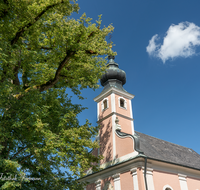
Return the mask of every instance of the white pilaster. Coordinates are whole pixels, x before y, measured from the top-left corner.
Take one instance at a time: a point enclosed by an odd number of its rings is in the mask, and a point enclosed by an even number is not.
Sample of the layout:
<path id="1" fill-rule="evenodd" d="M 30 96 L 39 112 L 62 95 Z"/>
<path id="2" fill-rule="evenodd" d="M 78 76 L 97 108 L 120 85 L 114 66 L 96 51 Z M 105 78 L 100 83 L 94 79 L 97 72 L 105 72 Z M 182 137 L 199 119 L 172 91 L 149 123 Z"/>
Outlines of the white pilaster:
<path id="1" fill-rule="evenodd" d="M 146 174 L 148 189 L 151 190 L 155 190 L 154 186 L 153 177 L 153 169 L 151 168 L 147 168 Z"/>
<path id="2" fill-rule="evenodd" d="M 98 101 L 97 106 L 97 122 L 99 119 L 99 105 L 100 103 Z"/>
<path id="3" fill-rule="evenodd" d="M 132 118 L 133 119 L 132 106 L 131 100 L 129 98 L 129 102 L 130 112 L 130 118 Z M 134 135 L 134 125 L 133 121 L 131 121 L 132 135 Z"/>
<path id="4" fill-rule="evenodd" d="M 129 171 L 131 171 L 133 179 L 133 184 L 134 190 L 139 190 L 138 183 L 137 172 L 137 168 L 133 168 Z"/>
<path id="5" fill-rule="evenodd" d="M 116 148 L 115 133 L 115 124 L 116 116 L 114 113 L 112 116 L 112 129 L 113 143 L 113 161 L 116 157 Z M 114 112 L 116 112 L 115 99 L 115 95 L 113 92 L 111 95 L 111 110 L 112 114 Z"/>
<path id="6" fill-rule="evenodd" d="M 112 176 L 114 179 L 114 189 L 117 190 L 121 190 L 120 178 L 120 174 L 118 173 Z"/>
<path id="7" fill-rule="evenodd" d="M 182 174 L 178 174 L 180 184 L 181 190 L 188 190 L 187 182 L 186 178 L 187 176 Z"/>
<path id="8" fill-rule="evenodd" d="M 115 94 L 113 92 L 111 95 L 111 112 L 116 112 L 115 98 Z"/>
<path id="9" fill-rule="evenodd" d="M 96 190 L 101 190 L 101 180 L 100 179 L 95 182 L 96 186 Z"/>
<path id="10" fill-rule="evenodd" d="M 100 103 L 98 101 L 97 106 L 97 121 L 99 121 L 99 105 Z M 98 145 L 100 143 L 99 136 L 100 132 L 98 132 Z M 98 157 L 100 154 L 100 148 L 98 148 Z M 99 129 L 99 131 L 100 131 L 100 130 Z M 97 140 L 97 139 L 96 138 L 96 140 Z M 85 190 L 85 189 L 84 188 L 84 190 Z"/>
<path id="11" fill-rule="evenodd" d="M 112 116 L 112 129 L 113 143 L 113 161 L 116 157 L 116 146 L 115 133 L 115 128 L 116 122 L 115 124 L 116 116 L 114 113 Z"/>

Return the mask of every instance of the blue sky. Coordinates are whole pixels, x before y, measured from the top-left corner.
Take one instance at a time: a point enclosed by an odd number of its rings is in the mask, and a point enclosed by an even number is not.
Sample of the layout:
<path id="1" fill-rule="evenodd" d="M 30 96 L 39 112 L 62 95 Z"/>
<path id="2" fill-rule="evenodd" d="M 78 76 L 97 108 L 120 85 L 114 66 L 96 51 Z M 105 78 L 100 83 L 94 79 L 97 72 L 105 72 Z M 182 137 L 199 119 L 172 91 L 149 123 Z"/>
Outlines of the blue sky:
<path id="1" fill-rule="evenodd" d="M 200 73 L 200 1 L 198 0 L 169 0 L 165 1 L 161 0 L 103 0 L 99 1 L 95 0 L 86 0 L 84 1 L 78 1 L 80 6 L 79 14 L 86 12 L 87 16 L 93 18 L 93 22 L 98 19 L 98 15 L 102 14 L 102 26 L 108 26 L 111 22 L 115 28 L 112 36 L 112 40 L 115 45 L 112 49 L 118 53 L 115 60 L 119 65 L 119 67 L 125 71 L 127 76 L 127 83 L 123 86 L 128 92 L 134 94 L 135 98 L 132 101 L 135 130 L 167 141 L 187 147 L 191 148 L 200 154 Z M 86 118 L 94 125 L 96 125 L 96 103 L 92 100 L 102 91 L 102 87 L 95 91 L 89 89 L 83 90 L 83 96 L 88 99 L 77 103 L 89 107 L 78 117 L 82 123 Z"/>

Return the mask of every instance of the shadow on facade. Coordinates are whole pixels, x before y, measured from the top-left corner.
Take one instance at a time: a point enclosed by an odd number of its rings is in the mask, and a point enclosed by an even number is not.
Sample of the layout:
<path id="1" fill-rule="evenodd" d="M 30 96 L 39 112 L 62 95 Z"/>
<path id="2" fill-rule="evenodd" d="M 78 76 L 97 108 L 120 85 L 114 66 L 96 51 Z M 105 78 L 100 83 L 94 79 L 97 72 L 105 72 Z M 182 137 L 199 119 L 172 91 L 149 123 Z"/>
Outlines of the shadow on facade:
<path id="1" fill-rule="evenodd" d="M 113 147 L 112 130 L 112 125 L 111 118 L 107 118 L 108 122 L 104 122 L 106 121 L 100 123 L 100 137 L 99 135 L 100 139 L 100 155 L 103 155 L 104 157 L 104 158 L 101 162 L 101 164 L 107 162 L 112 161 L 113 159 L 113 149 L 112 145 Z M 101 120 L 102 117 L 98 118 Z M 117 155 L 116 158 L 118 157 Z"/>

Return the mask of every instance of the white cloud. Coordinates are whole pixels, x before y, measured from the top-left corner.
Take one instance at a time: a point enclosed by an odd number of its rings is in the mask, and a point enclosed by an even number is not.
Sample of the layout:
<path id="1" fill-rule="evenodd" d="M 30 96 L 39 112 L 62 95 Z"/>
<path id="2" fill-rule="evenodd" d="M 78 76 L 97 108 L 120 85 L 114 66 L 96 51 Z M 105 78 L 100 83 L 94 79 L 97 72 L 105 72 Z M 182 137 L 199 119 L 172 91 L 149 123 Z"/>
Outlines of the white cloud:
<path id="1" fill-rule="evenodd" d="M 160 58 L 163 62 L 164 63 L 169 59 L 173 59 L 179 57 L 189 57 L 196 54 L 195 50 L 196 46 L 200 46 L 200 27 L 199 27 L 193 23 L 186 22 L 182 22 L 177 25 L 172 24 L 166 33 L 166 35 L 163 40 L 163 44 L 157 44 L 156 41 L 158 41 L 158 36 L 157 34 L 153 36 L 149 42 L 149 44 L 146 48 L 146 50 L 150 56 L 152 56 Z"/>
<path id="2" fill-rule="evenodd" d="M 149 55 L 153 56 L 155 52 L 156 52 L 158 47 L 160 46 L 158 45 L 156 45 L 155 41 L 156 41 L 158 37 L 157 33 L 156 36 L 155 34 L 149 42 L 149 44 L 146 49 L 148 50 L 146 51 L 150 54 Z"/>

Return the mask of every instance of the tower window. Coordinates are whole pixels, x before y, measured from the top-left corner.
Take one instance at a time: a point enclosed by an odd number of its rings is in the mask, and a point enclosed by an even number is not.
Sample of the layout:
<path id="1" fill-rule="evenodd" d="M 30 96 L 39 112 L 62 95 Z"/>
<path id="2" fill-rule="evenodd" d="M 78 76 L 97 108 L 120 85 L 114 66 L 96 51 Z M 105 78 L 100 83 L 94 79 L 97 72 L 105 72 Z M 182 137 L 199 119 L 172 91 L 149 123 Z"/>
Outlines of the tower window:
<path id="1" fill-rule="evenodd" d="M 127 109 L 127 107 L 126 100 L 122 97 L 120 97 L 119 100 L 119 106 L 120 108 L 124 108 Z"/>
<path id="2" fill-rule="evenodd" d="M 108 108 L 107 107 L 107 100 L 104 100 L 103 103 L 104 109 Z"/>
<path id="3" fill-rule="evenodd" d="M 103 99 L 102 104 L 102 111 L 108 108 L 108 98 L 104 98 L 106 99 Z"/>
<path id="4" fill-rule="evenodd" d="M 120 99 L 120 107 L 124 107 L 123 108 L 125 107 L 125 103 L 124 99 Z"/>

